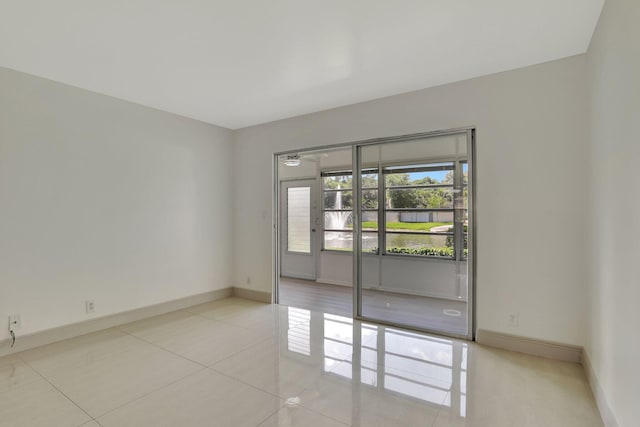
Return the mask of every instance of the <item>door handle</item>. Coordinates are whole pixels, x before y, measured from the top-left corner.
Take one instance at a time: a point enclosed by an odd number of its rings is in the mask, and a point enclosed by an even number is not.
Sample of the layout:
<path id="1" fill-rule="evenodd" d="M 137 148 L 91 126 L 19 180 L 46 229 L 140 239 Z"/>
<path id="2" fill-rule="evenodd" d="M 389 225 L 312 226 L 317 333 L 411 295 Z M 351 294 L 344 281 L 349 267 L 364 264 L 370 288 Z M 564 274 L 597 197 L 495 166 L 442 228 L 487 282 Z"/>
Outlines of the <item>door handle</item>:
<path id="1" fill-rule="evenodd" d="M 310 230 L 313 232 L 316 232 L 316 229 L 314 228 Z"/>

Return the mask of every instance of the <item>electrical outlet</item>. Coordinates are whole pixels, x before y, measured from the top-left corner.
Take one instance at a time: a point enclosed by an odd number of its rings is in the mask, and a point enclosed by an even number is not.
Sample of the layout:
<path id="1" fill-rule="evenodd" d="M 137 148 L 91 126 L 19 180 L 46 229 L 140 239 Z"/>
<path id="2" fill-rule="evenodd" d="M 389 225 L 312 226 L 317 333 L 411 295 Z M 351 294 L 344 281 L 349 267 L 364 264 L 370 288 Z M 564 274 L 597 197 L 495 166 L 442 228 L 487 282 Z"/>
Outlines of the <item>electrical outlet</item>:
<path id="1" fill-rule="evenodd" d="M 21 328 L 21 317 L 19 314 L 9 315 L 9 330 L 17 330 Z"/>
<path id="2" fill-rule="evenodd" d="M 519 326 L 519 314 L 517 311 L 516 313 L 512 313 L 508 314 L 507 321 L 507 326 L 515 328 Z"/>
<path id="3" fill-rule="evenodd" d="M 93 300 L 86 300 L 85 305 L 86 312 L 87 314 L 94 313 L 95 311 L 95 301 Z"/>

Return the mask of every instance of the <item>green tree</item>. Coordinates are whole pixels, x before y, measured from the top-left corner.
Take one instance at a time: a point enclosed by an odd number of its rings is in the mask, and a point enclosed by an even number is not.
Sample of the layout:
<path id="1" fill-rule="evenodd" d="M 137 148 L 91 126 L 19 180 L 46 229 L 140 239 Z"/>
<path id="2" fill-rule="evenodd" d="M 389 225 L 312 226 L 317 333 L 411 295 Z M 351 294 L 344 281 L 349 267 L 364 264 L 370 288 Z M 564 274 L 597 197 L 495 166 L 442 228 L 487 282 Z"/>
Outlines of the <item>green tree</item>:
<path id="1" fill-rule="evenodd" d="M 453 176 L 454 174 L 453 170 L 451 170 L 446 173 L 445 177 L 442 181 L 442 183 L 451 184 L 453 184 L 454 180 Z"/>
<path id="2" fill-rule="evenodd" d="M 453 199 L 452 193 L 441 188 L 431 188 L 429 189 L 419 189 L 415 190 L 417 194 L 416 199 L 417 199 L 417 208 L 443 208 L 452 207 Z"/>
<path id="3" fill-rule="evenodd" d="M 417 194 L 415 189 L 389 189 L 387 192 L 387 197 L 391 204 L 390 208 L 409 208 L 414 207 L 417 202 Z M 399 173 L 397 174 L 390 174 L 386 175 L 386 187 L 393 187 L 406 186 L 410 184 L 409 179 L 409 173 Z"/>
<path id="4" fill-rule="evenodd" d="M 441 188 L 413 188 L 393 189 L 388 189 L 387 196 L 390 199 L 392 208 L 441 208 L 452 207 L 453 199 L 452 193 Z M 410 175 L 406 173 L 404 174 L 391 174 L 387 175 L 386 180 L 387 186 L 392 187 L 418 185 L 428 185 L 439 184 L 442 183 L 430 177 L 426 177 L 416 180 L 410 181 Z"/>

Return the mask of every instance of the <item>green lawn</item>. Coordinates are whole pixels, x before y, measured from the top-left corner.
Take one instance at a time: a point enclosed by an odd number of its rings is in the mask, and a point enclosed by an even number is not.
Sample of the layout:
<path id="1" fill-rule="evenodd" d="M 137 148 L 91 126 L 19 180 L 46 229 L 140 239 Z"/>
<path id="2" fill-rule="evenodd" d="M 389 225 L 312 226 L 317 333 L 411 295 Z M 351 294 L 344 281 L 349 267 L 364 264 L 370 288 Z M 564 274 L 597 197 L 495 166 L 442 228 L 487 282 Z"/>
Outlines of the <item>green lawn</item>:
<path id="1" fill-rule="evenodd" d="M 427 231 L 429 231 L 434 227 L 442 226 L 447 225 L 453 226 L 451 222 L 428 222 L 418 223 L 396 222 L 391 222 L 386 224 L 387 230 Z M 377 222 L 368 221 L 362 223 L 362 229 L 377 229 Z"/>

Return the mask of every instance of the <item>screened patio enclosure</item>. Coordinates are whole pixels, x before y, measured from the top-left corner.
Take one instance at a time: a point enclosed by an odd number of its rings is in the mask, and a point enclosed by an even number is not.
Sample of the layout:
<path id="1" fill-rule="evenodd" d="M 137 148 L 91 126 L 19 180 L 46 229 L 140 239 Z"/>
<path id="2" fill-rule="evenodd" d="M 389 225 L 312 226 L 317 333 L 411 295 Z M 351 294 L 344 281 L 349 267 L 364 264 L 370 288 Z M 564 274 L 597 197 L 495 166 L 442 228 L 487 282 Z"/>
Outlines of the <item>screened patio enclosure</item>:
<path id="1" fill-rule="evenodd" d="M 276 155 L 278 214 L 276 298 L 281 303 L 313 306 L 333 302 L 337 314 L 472 339 L 473 301 L 473 130 L 466 129 L 452 132 L 418 135 Z"/>

